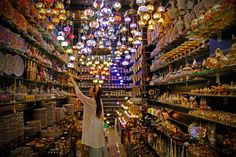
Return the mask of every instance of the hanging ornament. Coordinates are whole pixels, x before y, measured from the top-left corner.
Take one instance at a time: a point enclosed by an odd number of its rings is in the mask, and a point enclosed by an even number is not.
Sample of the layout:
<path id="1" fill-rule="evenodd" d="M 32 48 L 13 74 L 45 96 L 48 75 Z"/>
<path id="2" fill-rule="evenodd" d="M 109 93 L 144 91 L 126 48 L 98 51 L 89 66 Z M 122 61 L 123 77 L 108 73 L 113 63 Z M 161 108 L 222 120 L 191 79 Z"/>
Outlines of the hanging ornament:
<path id="1" fill-rule="evenodd" d="M 60 9 L 60 10 L 64 9 L 64 4 L 61 2 L 57 2 L 55 6 L 56 9 Z"/>
<path id="2" fill-rule="evenodd" d="M 90 28 L 95 29 L 99 27 L 99 23 L 96 21 L 91 21 L 89 24 Z"/>
<path id="3" fill-rule="evenodd" d="M 128 30 L 126 26 L 123 26 L 120 30 L 121 33 L 126 33 Z"/>
<path id="4" fill-rule="evenodd" d="M 104 5 L 104 0 L 95 0 L 93 4 L 93 6 L 97 9 L 99 9 L 103 7 Z"/>
<path id="5" fill-rule="evenodd" d="M 91 39 L 87 41 L 87 46 L 91 47 L 95 47 L 96 45 L 96 41 L 92 39 Z"/>
<path id="6" fill-rule="evenodd" d="M 148 30 L 153 31 L 155 30 L 155 26 L 153 25 L 148 25 Z"/>
<path id="7" fill-rule="evenodd" d="M 41 9 L 39 8 L 44 8 L 45 6 L 43 3 L 40 2 L 36 3 L 36 6 L 35 4 L 36 8 Z"/>
<path id="8" fill-rule="evenodd" d="M 123 42 L 126 41 L 126 37 L 124 35 L 121 39 Z"/>
<path id="9" fill-rule="evenodd" d="M 136 29 L 137 28 L 137 24 L 133 22 L 130 24 L 130 28 L 132 29 Z"/>
<path id="10" fill-rule="evenodd" d="M 121 41 L 118 41 L 117 44 L 117 46 L 121 46 L 122 42 L 121 44 Z"/>
<path id="11" fill-rule="evenodd" d="M 132 43 L 134 39 L 131 37 L 130 37 L 127 39 L 129 40 L 127 41 Z"/>
<path id="12" fill-rule="evenodd" d="M 131 19 L 131 18 L 127 16 L 127 18 L 126 16 L 124 20 L 126 24 L 130 24 L 132 20 Z"/>
<path id="13" fill-rule="evenodd" d="M 63 30 L 66 34 L 67 33 L 71 31 L 71 27 L 69 26 L 65 26 L 64 28 L 63 26 Z"/>
<path id="14" fill-rule="evenodd" d="M 48 8 L 47 10 L 46 8 L 46 14 L 47 16 L 51 16 L 52 12 L 52 9 Z"/>
<path id="15" fill-rule="evenodd" d="M 87 16 L 83 14 L 83 15 L 80 16 L 81 20 L 86 20 L 84 21 L 88 20 L 88 17 Z"/>
<path id="16" fill-rule="evenodd" d="M 156 21 L 152 19 L 150 19 L 148 23 L 148 25 L 154 25 L 155 26 L 156 25 Z"/>
<path id="17" fill-rule="evenodd" d="M 139 6 L 143 5 L 146 1 L 147 0 L 136 0 L 136 4 Z"/>
<path id="18" fill-rule="evenodd" d="M 57 17 L 53 17 L 51 21 L 56 25 L 60 22 L 60 19 Z"/>
<path id="19" fill-rule="evenodd" d="M 73 40 L 75 37 L 73 34 L 70 34 L 69 37 L 69 39 Z"/>
<path id="20" fill-rule="evenodd" d="M 140 6 L 138 9 L 138 12 L 141 14 L 149 12 L 148 11 L 147 6 L 143 5 L 144 6 Z"/>
<path id="21" fill-rule="evenodd" d="M 55 25 L 53 23 L 49 23 L 47 26 L 47 29 L 51 31 L 53 31 L 55 29 Z"/>
<path id="22" fill-rule="evenodd" d="M 118 12 L 117 11 L 114 17 L 114 22 L 118 24 L 119 23 L 122 21 L 122 18 L 120 13 Z"/>
<path id="23" fill-rule="evenodd" d="M 58 12 L 61 14 L 66 14 L 66 10 L 64 9 L 63 9 Z"/>
<path id="24" fill-rule="evenodd" d="M 45 0 L 43 1 L 46 7 L 48 8 L 52 7 L 52 6 L 54 2 L 54 0 Z"/>
<path id="25" fill-rule="evenodd" d="M 153 15 L 153 19 L 157 21 L 158 20 L 161 18 L 162 18 L 162 14 L 159 12 L 155 12 Z"/>
<path id="26" fill-rule="evenodd" d="M 66 53 L 70 54 L 73 53 L 73 50 L 70 45 L 66 50 Z"/>
<path id="27" fill-rule="evenodd" d="M 151 14 L 154 10 L 154 7 L 152 3 L 151 3 L 147 5 L 147 12 Z"/>
<path id="28" fill-rule="evenodd" d="M 137 22 L 139 23 L 138 24 L 140 28 L 142 28 L 146 25 L 145 21 L 141 20 Z"/>
<path id="29" fill-rule="evenodd" d="M 160 23 L 164 24 L 164 22 L 165 22 L 163 18 L 160 18 L 158 21 L 158 23 Z"/>
<path id="30" fill-rule="evenodd" d="M 146 21 L 148 21 L 150 19 L 150 15 L 148 13 L 144 13 L 143 16 L 143 18 L 142 19 Z"/>
<path id="31" fill-rule="evenodd" d="M 39 10 L 39 14 L 43 16 L 44 14 L 45 16 L 47 12 L 46 11 L 44 8 L 40 8 Z"/>
<path id="32" fill-rule="evenodd" d="M 66 47 L 70 44 L 66 41 L 63 41 L 61 44 L 61 46 Z"/>
<path id="33" fill-rule="evenodd" d="M 57 16 L 59 15 L 59 10 L 55 8 L 53 9 L 52 10 L 52 15 Z"/>
<path id="34" fill-rule="evenodd" d="M 165 7 L 161 6 L 157 8 L 157 11 L 161 13 L 165 12 Z"/>
<path id="35" fill-rule="evenodd" d="M 94 15 L 94 11 L 90 8 L 89 8 L 84 11 L 84 15 L 88 17 L 89 18 L 93 17 Z"/>
<path id="36" fill-rule="evenodd" d="M 85 35 L 84 35 L 80 38 L 85 41 L 87 39 Z"/>
<path id="37" fill-rule="evenodd" d="M 66 16 L 65 14 L 61 14 L 60 13 L 59 18 L 61 21 L 65 21 L 67 17 Z"/>
<path id="38" fill-rule="evenodd" d="M 114 9 L 117 11 L 119 11 L 121 7 L 121 4 L 119 2 L 115 2 L 113 5 Z"/>

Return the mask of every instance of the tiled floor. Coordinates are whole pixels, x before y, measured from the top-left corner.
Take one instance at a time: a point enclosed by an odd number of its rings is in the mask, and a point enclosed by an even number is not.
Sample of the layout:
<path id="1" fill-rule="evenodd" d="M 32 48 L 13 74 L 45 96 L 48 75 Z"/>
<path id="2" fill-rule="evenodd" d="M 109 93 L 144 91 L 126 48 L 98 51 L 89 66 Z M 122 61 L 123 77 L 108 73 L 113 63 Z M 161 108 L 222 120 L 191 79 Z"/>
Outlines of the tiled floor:
<path id="1" fill-rule="evenodd" d="M 110 156 L 108 157 L 127 157 L 126 153 L 125 152 L 124 148 L 120 141 L 120 137 L 118 133 L 115 129 L 109 129 L 108 132 L 109 141 L 108 144 L 109 152 Z"/>

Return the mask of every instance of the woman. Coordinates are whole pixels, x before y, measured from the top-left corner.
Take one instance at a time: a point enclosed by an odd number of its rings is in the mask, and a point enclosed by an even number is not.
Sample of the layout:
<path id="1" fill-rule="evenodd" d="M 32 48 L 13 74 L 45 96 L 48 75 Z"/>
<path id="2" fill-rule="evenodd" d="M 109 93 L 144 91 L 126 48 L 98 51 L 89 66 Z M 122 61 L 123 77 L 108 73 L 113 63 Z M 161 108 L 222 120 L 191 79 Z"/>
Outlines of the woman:
<path id="1" fill-rule="evenodd" d="M 107 147 L 106 146 L 105 137 L 103 129 L 103 124 L 104 124 L 103 120 L 104 114 L 103 108 L 103 104 L 100 98 L 102 91 L 101 86 L 97 85 L 94 86 L 89 89 L 89 93 L 90 97 L 85 96 L 79 89 L 77 84 L 72 76 L 70 76 L 70 79 L 75 89 L 76 95 L 83 104 L 84 105 L 84 109 L 82 135 L 82 141 L 81 143 L 89 147 L 89 157 L 107 157 L 108 155 Z"/>

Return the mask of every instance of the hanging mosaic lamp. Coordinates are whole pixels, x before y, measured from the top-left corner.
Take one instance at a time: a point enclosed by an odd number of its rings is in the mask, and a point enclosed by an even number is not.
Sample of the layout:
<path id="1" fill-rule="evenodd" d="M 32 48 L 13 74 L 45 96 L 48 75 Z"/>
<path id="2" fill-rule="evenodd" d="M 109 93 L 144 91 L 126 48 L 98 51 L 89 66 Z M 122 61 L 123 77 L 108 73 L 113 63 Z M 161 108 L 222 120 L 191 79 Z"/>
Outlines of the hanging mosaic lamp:
<path id="1" fill-rule="evenodd" d="M 119 11 L 121 8 L 121 4 L 119 2 L 115 2 L 113 5 L 114 9 L 117 11 Z"/>

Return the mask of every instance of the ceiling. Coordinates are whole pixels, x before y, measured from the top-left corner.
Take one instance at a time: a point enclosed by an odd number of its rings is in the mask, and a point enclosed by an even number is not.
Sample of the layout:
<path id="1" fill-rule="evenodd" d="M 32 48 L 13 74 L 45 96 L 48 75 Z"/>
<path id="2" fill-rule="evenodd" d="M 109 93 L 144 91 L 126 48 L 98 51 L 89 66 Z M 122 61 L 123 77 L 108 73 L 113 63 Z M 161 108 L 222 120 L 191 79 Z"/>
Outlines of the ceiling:
<path id="1" fill-rule="evenodd" d="M 90 6 L 90 8 L 93 4 L 94 0 L 71 0 L 71 5 L 70 3 L 71 9 L 83 9 Z M 129 8 L 129 4 L 131 3 L 131 0 L 105 0 L 105 3 L 107 3 L 107 5 L 111 5 L 116 2 L 116 1 L 121 3 L 122 5 L 122 6 L 121 10 L 125 10 Z"/>

